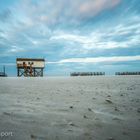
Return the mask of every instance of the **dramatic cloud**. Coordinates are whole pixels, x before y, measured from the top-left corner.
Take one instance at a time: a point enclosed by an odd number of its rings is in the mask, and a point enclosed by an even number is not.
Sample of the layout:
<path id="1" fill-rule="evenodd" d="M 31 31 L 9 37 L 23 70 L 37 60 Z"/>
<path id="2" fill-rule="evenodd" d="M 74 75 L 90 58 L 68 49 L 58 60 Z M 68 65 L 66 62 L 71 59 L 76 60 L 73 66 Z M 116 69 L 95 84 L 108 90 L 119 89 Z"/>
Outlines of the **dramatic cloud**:
<path id="1" fill-rule="evenodd" d="M 102 11 L 106 9 L 108 9 L 112 8 L 116 6 L 120 3 L 120 0 L 88 0 L 84 2 L 79 6 L 79 12 L 82 17 L 84 14 L 85 18 L 86 16 L 91 17 L 96 15 Z"/>
<path id="2" fill-rule="evenodd" d="M 15 18 L 16 18 L 22 22 L 25 26 L 33 26 L 42 23 L 52 26 L 60 24 L 74 24 L 78 25 L 85 20 L 92 18 L 96 16 L 100 13 L 104 11 L 104 10 L 111 9 L 119 5 L 121 1 L 121 0 L 76 0 L 77 1 L 69 0 L 70 1 L 62 0 L 54 0 L 40 1 L 34 0 L 36 1 L 28 0 L 23 0 L 13 8 L 14 15 L 15 13 Z M 18 13 L 15 12 L 18 11 Z"/>
<path id="3" fill-rule="evenodd" d="M 109 29 L 105 29 L 99 30 L 97 29 L 90 33 L 85 35 L 73 34 L 74 33 L 69 34 L 64 32 L 57 32 L 49 39 L 52 40 L 57 40 L 71 42 L 80 44 L 78 45 L 83 48 L 83 51 L 87 50 L 98 49 L 107 49 L 124 48 L 128 48 L 136 46 L 139 44 L 140 44 L 140 18 L 138 18 L 132 17 L 131 22 L 130 24 L 129 22 L 125 23 L 125 22 L 119 25 L 112 27 L 114 28 L 110 27 Z"/>
<path id="4" fill-rule="evenodd" d="M 50 63 L 96 63 L 107 62 L 111 63 L 112 62 L 120 62 L 135 61 L 140 61 L 140 55 L 138 56 L 120 56 L 108 57 L 104 57 L 90 58 L 74 58 L 66 59 L 55 62 L 47 62 Z"/>

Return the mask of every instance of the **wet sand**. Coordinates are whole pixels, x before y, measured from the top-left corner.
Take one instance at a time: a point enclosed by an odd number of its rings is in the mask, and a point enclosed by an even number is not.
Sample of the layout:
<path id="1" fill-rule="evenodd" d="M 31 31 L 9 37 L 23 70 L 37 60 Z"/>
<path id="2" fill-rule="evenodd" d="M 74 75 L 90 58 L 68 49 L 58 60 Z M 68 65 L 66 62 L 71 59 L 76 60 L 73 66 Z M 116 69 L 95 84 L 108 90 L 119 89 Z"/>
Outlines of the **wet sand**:
<path id="1" fill-rule="evenodd" d="M 138 140 L 140 137 L 140 76 L 100 76 L 98 77 L 61 77 L 27 78 L 0 78 L 0 140 L 61 140 Z M 6 132 L 10 132 L 6 136 Z"/>

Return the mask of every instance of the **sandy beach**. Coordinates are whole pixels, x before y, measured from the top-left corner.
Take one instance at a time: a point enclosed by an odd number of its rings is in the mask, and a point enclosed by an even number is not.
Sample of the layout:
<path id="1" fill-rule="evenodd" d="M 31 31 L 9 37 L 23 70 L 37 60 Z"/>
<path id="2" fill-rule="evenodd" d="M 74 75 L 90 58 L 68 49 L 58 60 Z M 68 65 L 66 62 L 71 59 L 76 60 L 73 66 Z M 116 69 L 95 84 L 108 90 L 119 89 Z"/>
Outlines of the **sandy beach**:
<path id="1" fill-rule="evenodd" d="M 0 78 L 0 140 L 68 140 L 138 140 L 140 137 L 140 76 L 96 76 L 90 77 L 55 77 L 33 78 Z"/>

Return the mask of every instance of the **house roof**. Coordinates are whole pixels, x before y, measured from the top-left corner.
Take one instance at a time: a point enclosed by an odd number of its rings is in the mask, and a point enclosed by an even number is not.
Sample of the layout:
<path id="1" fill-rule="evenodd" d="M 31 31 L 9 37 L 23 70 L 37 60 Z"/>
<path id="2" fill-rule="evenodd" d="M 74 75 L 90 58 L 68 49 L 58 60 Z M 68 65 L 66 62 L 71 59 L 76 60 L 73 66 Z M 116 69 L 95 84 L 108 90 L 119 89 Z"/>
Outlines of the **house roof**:
<path id="1" fill-rule="evenodd" d="M 45 59 L 41 59 L 37 58 L 38 59 L 34 58 L 17 58 L 16 61 L 45 61 Z"/>

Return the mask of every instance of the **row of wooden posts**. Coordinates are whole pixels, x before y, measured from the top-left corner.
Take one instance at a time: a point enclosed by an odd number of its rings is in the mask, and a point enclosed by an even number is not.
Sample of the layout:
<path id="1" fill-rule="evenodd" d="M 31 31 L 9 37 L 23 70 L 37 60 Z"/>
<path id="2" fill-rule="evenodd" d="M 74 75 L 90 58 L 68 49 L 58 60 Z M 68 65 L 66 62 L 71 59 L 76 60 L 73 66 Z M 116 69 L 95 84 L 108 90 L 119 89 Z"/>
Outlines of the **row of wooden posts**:
<path id="1" fill-rule="evenodd" d="M 69 76 L 104 76 L 105 74 L 105 72 L 74 72 L 69 74 L 71 75 Z M 140 72 L 116 72 L 115 75 L 140 75 Z"/>
<path id="2" fill-rule="evenodd" d="M 105 72 L 74 72 L 69 75 L 74 76 L 94 76 L 92 75 L 96 76 L 101 75 L 105 75 Z"/>
<path id="3" fill-rule="evenodd" d="M 115 75 L 140 75 L 140 72 L 116 72 Z"/>

